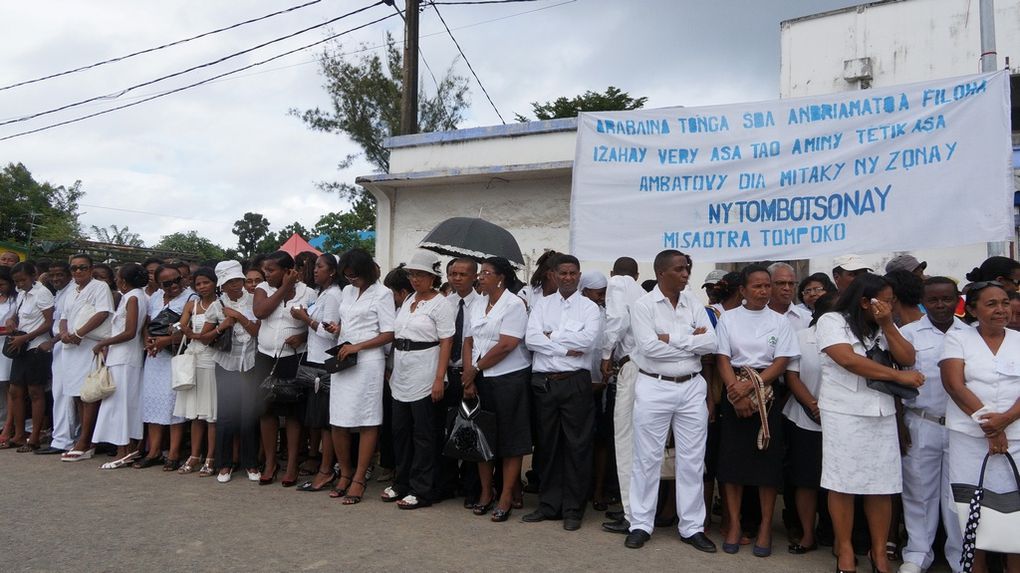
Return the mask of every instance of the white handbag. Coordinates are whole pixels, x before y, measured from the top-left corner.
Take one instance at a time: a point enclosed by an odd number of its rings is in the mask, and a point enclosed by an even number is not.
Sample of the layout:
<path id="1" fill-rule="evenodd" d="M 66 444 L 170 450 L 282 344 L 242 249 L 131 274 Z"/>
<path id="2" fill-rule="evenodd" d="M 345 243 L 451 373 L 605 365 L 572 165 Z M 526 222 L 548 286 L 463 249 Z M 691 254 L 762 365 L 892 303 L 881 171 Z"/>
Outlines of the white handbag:
<path id="1" fill-rule="evenodd" d="M 1011 466 L 1017 488 L 1008 492 L 996 492 L 984 488 L 985 471 L 992 455 L 987 453 L 981 467 L 980 477 L 977 485 L 955 483 L 951 485 L 961 529 L 964 535 L 964 541 L 962 561 L 964 571 L 970 571 L 973 563 L 974 549 L 1009 554 L 1020 554 L 1020 473 L 1015 462 L 1009 453 L 1005 453 L 1000 455 Z"/>
<path id="2" fill-rule="evenodd" d="M 176 391 L 183 391 L 193 389 L 196 385 L 196 358 L 194 354 L 188 353 L 182 353 L 185 345 L 182 338 L 177 354 L 171 358 L 172 389 Z"/>
<path id="3" fill-rule="evenodd" d="M 87 333 L 84 338 L 98 341 L 112 336 L 112 313 L 108 313 L 107 317 L 102 323 L 92 330 Z M 73 333 L 75 333 L 87 323 L 96 313 L 95 307 L 91 304 L 86 302 L 81 307 L 75 316 L 75 323 L 73 326 Z"/>
<path id="4" fill-rule="evenodd" d="M 105 364 L 105 360 L 101 354 L 97 354 L 94 359 L 94 369 L 86 376 L 80 391 L 80 398 L 83 402 L 90 403 L 98 402 L 112 395 L 116 391 L 116 386 L 113 381 L 111 373 Z"/>

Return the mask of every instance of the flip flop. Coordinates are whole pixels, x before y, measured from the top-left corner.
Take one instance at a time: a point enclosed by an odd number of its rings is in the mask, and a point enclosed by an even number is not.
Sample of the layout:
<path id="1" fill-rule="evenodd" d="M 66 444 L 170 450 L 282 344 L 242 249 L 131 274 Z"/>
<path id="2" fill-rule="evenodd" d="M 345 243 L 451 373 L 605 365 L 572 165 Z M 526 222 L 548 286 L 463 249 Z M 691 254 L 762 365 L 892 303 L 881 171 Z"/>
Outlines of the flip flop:
<path id="1" fill-rule="evenodd" d="M 425 507 L 429 507 L 433 504 L 426 500 L 417 498 L 414 494 L 410 494 L 397 501 L 396 505 L 402 510 L 412 510 Z"/>
<path id="2" fill-rule="evenodd" d="M 66 453 L 61 456 L 61 461 L 66 462 L 76 462 L 91 459 L 95 453 L 95 447 L 87 450 L 72 450 Z"/>
<path id="3" fill-rule="evenodd" d="M 24 443 L 17 442 L 12 439 L 0 443 L 0 449 L 12 449 L 19 448 L 25 445 Z"/>

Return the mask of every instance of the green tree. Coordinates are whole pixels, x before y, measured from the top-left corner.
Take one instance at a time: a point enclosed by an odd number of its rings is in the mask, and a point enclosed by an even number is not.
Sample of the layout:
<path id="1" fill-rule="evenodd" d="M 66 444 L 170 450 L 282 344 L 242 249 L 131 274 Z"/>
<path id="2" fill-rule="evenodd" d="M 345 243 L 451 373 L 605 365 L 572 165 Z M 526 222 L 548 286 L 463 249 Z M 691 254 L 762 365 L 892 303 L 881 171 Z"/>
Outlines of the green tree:
<path id="1" fill-rule="evenodd" d="M 338 253 L 354 247 L 361 247 L 373 253 L 375 242 L 373 238 L 362 239 L 359 233 L 374 230 L 375 216 L 374 201 L 370 198 L 363 197 L 354 203 L 350 211 L 329 213 L 322 216 L 316 224 L 314 228 L 316 235 L 326 235 L 322 250 L 326 252 Z"/>
<path id="2" fill-rule="evenodd" d="M 95 225 L 91 226 L 92 233 L 97 241 L 110 244 L 121 245 L 136 247 L 144 247 L 144 242 L 137 233 L 130 232 L 128 225 L 121 228 L 114 224 L 109 226 L 109 228 L 99 227 Z"/>
<path id="3" fill-rule="evenodd" d="M 236 221 L 231 232 L 238 237 L 238 245 L 237 250 L 242 257 L 249 258 L 259 251 L 258 247 L 261 241 L 269 234 L 270 224 L 269 219 L 258 213 L 246 212 L 241 219 Z"/>
<path id="4" fill-rule="evenodd" d="M 223 249 L 208 239 L 200 236 L 196 231 L 190 231 L 186 233 L 180 232 L 162 236 L 160 240 L 153 248 L 182 253 L 191 253 L 199 255 L 201 260 L 222 260 L 226 258 Z"/>
<path id="5" fill-rule="evenodd" d="M 537 120 L 545 120 L 575 117 L 581 112 L 604 111 L 620 111 L 641 109 L 647 101 L 647 97 L 634 98 L 614 86 L 609 86 L 604 93 L 589 91 L 571 98 L 562 97 L 544 103 L 532 102 L 532 110 Z M 525 116 L 519 113 L 515 116 L 517 121 L 522 122 L 531 121 Z"/>
<path id="6" fill-rule="evenodd" d="M 23 164 L 9 163 L 0 173 L 0 239 L 25 244 L 46 240 L 55 241 L 65 241 L 84 238 L 78 219 L 78 202 L 84 194 L 80 180 L 68 187 L 37 182 Z"/>

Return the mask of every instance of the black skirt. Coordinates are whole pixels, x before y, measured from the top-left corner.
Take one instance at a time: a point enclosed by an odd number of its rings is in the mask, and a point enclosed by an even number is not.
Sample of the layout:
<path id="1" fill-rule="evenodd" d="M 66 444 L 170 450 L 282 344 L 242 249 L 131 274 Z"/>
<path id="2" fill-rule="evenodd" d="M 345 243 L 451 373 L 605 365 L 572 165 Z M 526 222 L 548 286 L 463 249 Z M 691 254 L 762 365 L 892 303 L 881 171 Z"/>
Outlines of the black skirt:
<path id="1" fill-rule="evenodd" d="M 306 390 L 306 399 L 303 423 L 309 429 L 330 429 L 329 416 L 330 389 L 329 382 L 329 374 L 325 372 L 323 365 L 310 362 L 306 360 L 301 364 L 321 370 L 326 380 L 326 384 L 321 384 L 317 393 L 314 388 Z"/>
<path id="2" fill-rule="evenodd" d="M 497 424 L 497 442 L 494 448 L 497 457 L 514 457 L 532 453 L 531 419 L 529 394 L 530 369 L 524 369 L 495 377 L 483 376 L 475 379 L 482 410 L 493 412 L 496 416 Z"/>
<path id="3" fill-rule="evenodd" d="M 768 419 L 771 438 L 768 448 L 764 450 L 757 450 L 757 436 L 761 426 L 759 416 L 756 412 L 749 418 L 738 418 L 732 404 L 724 397 L 721 401 L 718 411 L 717 421 L 720 433 L 719 454 L 717 470 L 717 478 L 719 482 L 753 486 L 781 486 L 783 481 L 783 463 L 785 446 L 783 436 L 783 420 L 780 406 L 774 401 L 768 415 Z"/>
<path id="4" fill-rule="evenodd" d="M 803 429 L 799 427 L 788 419 L 784 419 L 788 452 L 787 457 L 791 483 L 796 487 L 818 489 L 820 485 L 822 460 L 822 433 Z"/>
<path id="5" fill-rule="evenodd" d="M 252 377 L 258 386 L 272 373 L 281 378 L 294 378 L 299 365 L 300 355 L 293 355 L 276 358 L 257 351 L 254 366 L 252 370 Z M 303 398 L 293 403 L 284 403 L 269 401 L 263 390 L 259 387 L 259 396 L 264 404 L 262 414 L 298 418 L 304 414 L 305 402 Z"/>

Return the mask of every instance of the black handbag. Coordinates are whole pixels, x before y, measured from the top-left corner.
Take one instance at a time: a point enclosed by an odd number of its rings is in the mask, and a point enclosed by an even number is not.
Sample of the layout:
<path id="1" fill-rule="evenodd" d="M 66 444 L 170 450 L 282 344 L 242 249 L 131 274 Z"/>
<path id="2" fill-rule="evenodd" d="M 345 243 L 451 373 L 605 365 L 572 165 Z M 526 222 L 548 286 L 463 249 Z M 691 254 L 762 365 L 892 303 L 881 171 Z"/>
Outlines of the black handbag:
<path id="1" fill-rule="evenodd" d="M 874 390 L 903 399 L 911 399 L 916 398 L 919 394 L 919 390 L 893 382 L 882 380 L 865 379 L 868 387 Z M 884 366 L 898 370 L 900 369 L 899 365 L 895 363 L 889 351 L 881 348 L 876 342 L 871 348 L 866 351 L 866 357 L 871 360 Z"/>
<path id="2" fill-rule="evenodd" d="M 321 367 L 305 364 L 300 364 L 295 377 L 295 384 L 303 390 L 317 393 L 321 391 L 329 392 L 330 386 L 330 373 Z"/>
<path id="3" fill-rule="evenodd" d="M 266 401 L 275 403 L 286 404 L 296 403 L 302 400 L 304 395 L 303 390 L 295 382 L 295 378 L 284 378 L 275 374 L 279 363 L 279 357 L 278 355 L 270 373 L 260 384 L 259 387 Z"/>
<path id="4" fill-rule="evenodd" d="M 478 462 L 489 461 L 496 457 L 492 446 L 496 444 L 497 428 L 497 421 L 494 413 L 481 410 L 480 401 L 475 400 L 474 406 L 470 406 L 463 400 L 458 408 L 450 408 L 448 416 L 448 436 L 443 453 L 446 456 L 470 462 Z"/>
<path id="5" fill-rule="evenodd" d="M 350 354 L 342 360 L 338 360 L 337 356 L 342 346 L 350 344 L 349 342 L 344 342 L 325 351 L 330 357 L 325 361 L 324 366 L 326 372 L 331 374 L 345 370 L 356 365 L 358 360 L 357 353 Z"/>
<path id="6" fill-rule="evenodd" d="M 3 356 L 9 359 L 14 359 L 23 355 L 27 350 L 28 346 L 27 342 L 16 348 L 11 345 L 12 338 L 18 336 L 26 334 L 24 331 L 13 331 L 8 334 L 3 343 L 2 352 Z"/>
<path id="7" fill-rule="evenodd" d="M 174 325 L 179 323 L 181 319 L 181 315 L 168 307 L 160 311 L 154 318 L 150 319 L 148 326 L 149 336 L 154 337 L 170 336 L 172 334 Z"/>
<path id="8" fill-rule="evenodd" d="M 232 350 L 233 340 L 233 325 L 230 328 L 220 331 L 217 335 L 211 342 L 209 346 L 214 349 L 228 354 Z M 218 299 L 222 307 L 226 308 L 222 301 L 222 296 Z"/>

